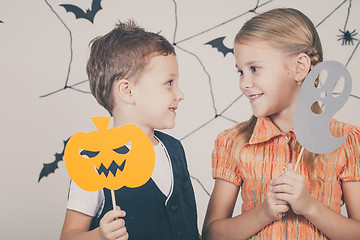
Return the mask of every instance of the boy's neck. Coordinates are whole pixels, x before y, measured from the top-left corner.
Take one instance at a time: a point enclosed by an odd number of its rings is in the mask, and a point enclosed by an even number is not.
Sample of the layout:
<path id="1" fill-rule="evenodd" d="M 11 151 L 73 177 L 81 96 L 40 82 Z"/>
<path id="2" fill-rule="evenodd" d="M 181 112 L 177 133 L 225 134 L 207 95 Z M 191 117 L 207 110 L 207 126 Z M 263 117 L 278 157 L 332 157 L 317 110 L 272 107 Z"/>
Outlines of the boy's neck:
<path id="1" fill-rule="evenodd" d="M 153 145 L 157 145 L 158 143 L 154 136 L 154 129 L 152 129 L 148 127 L 143 126 L 139 124 L 137 124 L 131 121 L 121 120 L 115 117 L 113 119 L 113 128 L 119 128 L 124 125 L 128 124 L 132 124 L 137 126 L 138 127 L 147 135 L 150 140 L 152 144 Z"/>

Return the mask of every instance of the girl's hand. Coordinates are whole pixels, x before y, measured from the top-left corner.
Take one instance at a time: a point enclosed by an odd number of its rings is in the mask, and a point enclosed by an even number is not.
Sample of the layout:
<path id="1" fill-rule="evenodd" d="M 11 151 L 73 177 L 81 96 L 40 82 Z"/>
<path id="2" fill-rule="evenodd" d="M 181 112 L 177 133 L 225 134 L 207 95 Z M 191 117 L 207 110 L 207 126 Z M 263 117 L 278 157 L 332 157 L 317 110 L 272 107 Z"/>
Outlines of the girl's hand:
<path id="1" fill-rule="evenodd" d="M 271 180 L 270 191 L 275 195 L 275 199 L 284 201 L 291 205 L 291 207 L 296 214 L 301 215 L 305 215 L 306 210 L 310 209 L 311 204 L 314 199 L 310 194 L 307 187 L 304 177 L 300 175 L 293 171 L 293 165 L 289 164 L 286 171 L 278 178 Z"/>
<path id="2" fill-rule="evenodd" d="M 125 213 L 118 205 L 116 210 L 112 210 L 106 213 L 100 221 L 100 236 L 102 240 L 126 240 L 128 239 L 128 235 L 127 230 L 125 226 L 125 221 L 120 217 L 124 217 L 126 213 Z"/>
<path id="3" fill-rule="evenodd" d="M 276 221 L 281 219 L 284 213 L 288 211 L 289 210 L 289 206 L 287 202 L 280 199 L 276 199 L 276 194 L 270 190 L 271 188 L 271 184 L 268 188 L 267 192 L 267 196 L 264 201 L 263 205 L 262 205 L 265 212 L 265 214 L 270 221 Z"/>

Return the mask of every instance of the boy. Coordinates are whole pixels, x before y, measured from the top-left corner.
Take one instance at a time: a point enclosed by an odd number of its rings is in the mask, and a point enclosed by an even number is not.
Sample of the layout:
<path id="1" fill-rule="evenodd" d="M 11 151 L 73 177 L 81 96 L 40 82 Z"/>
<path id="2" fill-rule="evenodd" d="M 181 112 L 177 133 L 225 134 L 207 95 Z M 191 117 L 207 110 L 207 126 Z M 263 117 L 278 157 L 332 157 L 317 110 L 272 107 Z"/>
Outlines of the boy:
<path id="1" fill-rule="evenodd" d="M 121 239 L 142 240 L 199 239 L 197 224 L 197 214 L 195 200 L 183 148 L 180 142 L 172 137 L 153 129 L 169 129 L 174 127 L 177 105 L 185 97 L 178 86 L 178 66 L 173 46 L 163 37 L 157 34 L 148 32 L 136 25 L 132 20 L 126 23 L 119 23 L 112 31 L 105 35 L 92 40 L 90 56 L 87 66 L 87 72 L 89 79 L 91 91 L 97 100 L 113 117 L 113 127 L 117 128 L 126 124 L 134 124 L 141 128 L 148 136 L 154 146 L 155 156 L 155 167 L 151 178 L 146 184 L 138 188 L 130 188 L 124 187 L 116 191 L 117 210 L 112 210 L 110 191 L 106 189 L 95 192 L 87 192 L 81 189 L 72 181 L 70 188 L 68 204 L 63 228 L 61 234 L 61 239 Z"/>

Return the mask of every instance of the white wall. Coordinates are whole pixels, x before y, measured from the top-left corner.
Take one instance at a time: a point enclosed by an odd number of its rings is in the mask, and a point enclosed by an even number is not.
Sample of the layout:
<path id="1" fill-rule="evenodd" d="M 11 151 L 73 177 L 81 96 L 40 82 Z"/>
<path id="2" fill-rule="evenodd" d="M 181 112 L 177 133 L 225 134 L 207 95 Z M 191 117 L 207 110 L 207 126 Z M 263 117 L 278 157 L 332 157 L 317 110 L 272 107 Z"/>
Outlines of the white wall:
<path id="1" fill-rule="evenodd" d="M 37 182 L 44 163 L 49 163 L 55 160 L 54 154 L 63 152 L 63 141 L 76 132 L 86 132 L 95 130 L 90 117 L 107 115 L 90 94 L 78 90 L 89 92 L 87 82 L 76 85 L 87 79 L 85 67 L 89 51 L 88 44 L 91 39 L 112 29 L 117 20 L 132 18 L 148 30 L 160 32 L 171 41 L 176 43 L 181 76 L 180 85 L 187 98 L 179 105 L 176 127 L 167 132 L 182 140 L 187 156 L 198 205 L 199 227 L 201 229 L 209 196 L 213 186 L 210 157 L 216 135 L 224 129 L 232 127 L 235 123 L 250 118 L 251 110 L 247 100 L 242 97 L 232 104 L 240 95 L 237 75 L 232 54 L 224 55 L 205 43 L 218 37 L 226 36 L 225 43 L 231 49 L 234 36 L 244 22 L 255 14 L 248 11 L 256 6 L 257 1 L 240 0 L 210 1 L 148 0 L 118 1 L 102 0 L 102 9 L 96 15 L 93 24 L 86 19 L 76 19 L 74 14 L 66 12 L 60 4 L 74 4 L 84 9 L 91 7 L 91 0 L 40 0 L 36 1 L 20 0 L 1 0 L 0 5 L 0 71 L 1 80 L 0 109 L 1 164 L 0 185 L 2 194 L 0 198 L 1 212 L 0 239 L 58 239 L 64 218 L 69 178 L 62 160 L 55 172 Z M 337 36 L 347 23 L 347 30 L 360 32 L 360 2 L 337 0 L 320 1 L 308 0 L 275 0 L 271 1 L 259 1 L 261 6 L 255 11 L 259 13 L 275 7 L 293 7 L 302 11 L 312 19 L 318 30 L 323 43 L 326 60 L 337 60 L 346 65 L 353 78 L 352 96 L 336 116 L 340 120 L 360 126 L 360 89 L 360 51 L 357 40 L 353 45 L 342 46 Z M 45 97 L 41 96 L 64 88 L 68 76 L 68 86 L 75 85 L 75 89 L 66 89 Z M 215 118 L 215 113 L 223 115 Z"/>

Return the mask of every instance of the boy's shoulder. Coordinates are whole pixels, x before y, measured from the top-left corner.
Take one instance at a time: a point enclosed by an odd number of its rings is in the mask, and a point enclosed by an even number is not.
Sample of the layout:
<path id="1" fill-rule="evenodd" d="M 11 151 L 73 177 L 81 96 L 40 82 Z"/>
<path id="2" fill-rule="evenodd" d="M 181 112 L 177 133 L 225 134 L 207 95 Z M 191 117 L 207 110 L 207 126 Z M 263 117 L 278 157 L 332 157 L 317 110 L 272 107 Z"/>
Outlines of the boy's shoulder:
<path id="1" fill-rule="evenodd" d="M 162 142 L 164 146 L 170 154 L 170 155 L 174 154 L 178 154 L 182 155 L 184 151 L 182 144 L 178 139 L 170 135 L 160 131 L 154 131 L 154 135 Z"/>
<path id="2" fill-rule="evenodd" d="M 155 129 L 154 134 L 155 136 L 159 138 L 162 142 L 166 141 L 170 142 L 168 141 L 173 142 L 180 142 L 179 140 L 172 136 L 166 133 L 156 130 Z"/>

